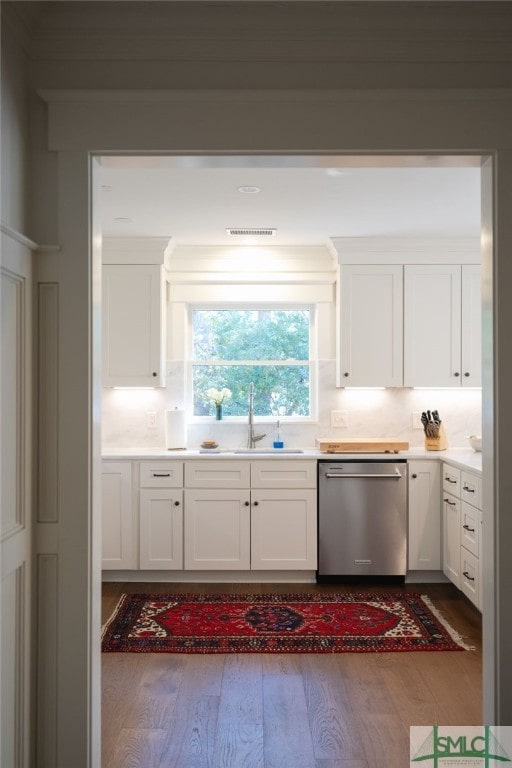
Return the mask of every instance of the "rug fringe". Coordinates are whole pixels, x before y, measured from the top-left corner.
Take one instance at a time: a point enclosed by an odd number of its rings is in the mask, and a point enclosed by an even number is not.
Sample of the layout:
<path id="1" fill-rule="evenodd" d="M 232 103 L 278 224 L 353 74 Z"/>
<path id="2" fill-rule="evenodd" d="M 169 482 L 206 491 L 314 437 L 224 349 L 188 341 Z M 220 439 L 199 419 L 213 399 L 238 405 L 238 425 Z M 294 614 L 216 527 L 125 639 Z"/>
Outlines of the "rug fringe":
<path id="1" fill-rule="evenodd" d="M 476 647 L 466 643 L 463 638 L 448 622 L 441 613 L 439 609 L 434 606 L 430 597 L 426 595 L 421 595 L 421 598 L 439 622 L 445 629 L 454 641 L 466 650 L 471 651 L 476 650 Z"/>
<path id="2" fill-rule="evenodd" d="M 105 635 L 111 623 L 113 622 L 117 615 L 118 611 L 121 607 L 124 602 L 128 597 L 128 594 L 124 593 L 119 599 L 111 615 L 102 627 L 101 634 L 101 641 L 103 641 Z"/>

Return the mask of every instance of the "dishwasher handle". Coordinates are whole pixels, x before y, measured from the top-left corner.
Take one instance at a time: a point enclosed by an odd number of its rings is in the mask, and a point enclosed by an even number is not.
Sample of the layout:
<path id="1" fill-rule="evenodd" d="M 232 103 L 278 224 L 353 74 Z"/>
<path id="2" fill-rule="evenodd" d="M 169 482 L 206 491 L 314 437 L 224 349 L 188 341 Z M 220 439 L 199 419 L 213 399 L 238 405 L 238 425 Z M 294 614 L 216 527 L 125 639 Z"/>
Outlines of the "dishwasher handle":
<path id="1" fill-rule="evenodd" d="M 356 478 L 363 479 L 370 479 L 375 478 L 384 479 L 401 479 L 402 475 L 398 469 L 395 469 L 395 474 L 383 473 L 348 473 L 344 474 L 336 473 L 332 473 L 326 472 L 325 477 L 329 479 L 352 479 Z"/>

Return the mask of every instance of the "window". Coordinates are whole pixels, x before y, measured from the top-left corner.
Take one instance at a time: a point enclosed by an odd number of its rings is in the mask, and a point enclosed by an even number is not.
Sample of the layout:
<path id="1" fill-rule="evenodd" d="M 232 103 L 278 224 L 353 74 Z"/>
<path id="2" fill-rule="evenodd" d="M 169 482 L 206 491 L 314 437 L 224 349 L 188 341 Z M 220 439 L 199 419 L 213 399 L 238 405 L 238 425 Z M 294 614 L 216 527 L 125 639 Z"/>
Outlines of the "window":
<path id="1" fill-rule="evenodd" d="M 229 389 L 232 395 L 223 402 L 223 416 L 247 416 L 249 384 L 254 382 L 254 414 L 261 417 L 309 417 L 311 413 L 311 400 L 313 363 L 311 357 L 311 308 L 285 308 L 274 307 L 242 309 L 192 309 L 192 384 L 194 416 L 214 415 L 214 404 L 206 394 L 208 389 Z"/>

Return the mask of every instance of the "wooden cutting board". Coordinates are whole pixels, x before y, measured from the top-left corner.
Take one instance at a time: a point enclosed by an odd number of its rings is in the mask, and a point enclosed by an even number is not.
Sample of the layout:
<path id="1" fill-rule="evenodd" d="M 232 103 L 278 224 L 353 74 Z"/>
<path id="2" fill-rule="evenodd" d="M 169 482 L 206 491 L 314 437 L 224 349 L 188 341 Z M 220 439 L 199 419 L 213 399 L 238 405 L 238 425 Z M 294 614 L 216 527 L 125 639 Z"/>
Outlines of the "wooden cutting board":
<path id="1" fill-rule="evenodd" d="M 389 438 L 347 438 L 343 439 L 331 438 L 317 438 L 316 443 L 321 452 L 330 453 L 397 453 L 401 450 L 409 450 L 409 442 L 407 441 Z"/>

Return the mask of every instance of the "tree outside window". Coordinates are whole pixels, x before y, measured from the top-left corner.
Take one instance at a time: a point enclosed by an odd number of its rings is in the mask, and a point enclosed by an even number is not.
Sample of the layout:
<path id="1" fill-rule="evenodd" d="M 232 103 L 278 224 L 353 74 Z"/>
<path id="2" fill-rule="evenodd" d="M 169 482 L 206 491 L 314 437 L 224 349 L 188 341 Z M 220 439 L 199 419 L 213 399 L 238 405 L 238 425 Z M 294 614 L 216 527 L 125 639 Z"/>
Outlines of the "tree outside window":
<path id="1" fill-rule="evenodd" d="M 228 388 L 233 395 L 223 405 L 224 416 L 247 416 L 249 386 L 252 381 L 255 387 L 254 412 L 257 417 L 308 417 L 310 413 L 311 362 L 310 357 L 310 309 L 291 309 L 267 308 L 262 309 L 197 309 L 192 312 L 193 346 L 192 366 L 193 410 L 195 416 L 213 415 L 212 403 L 205 392 L 213 386 L 217 389 Z"/>

